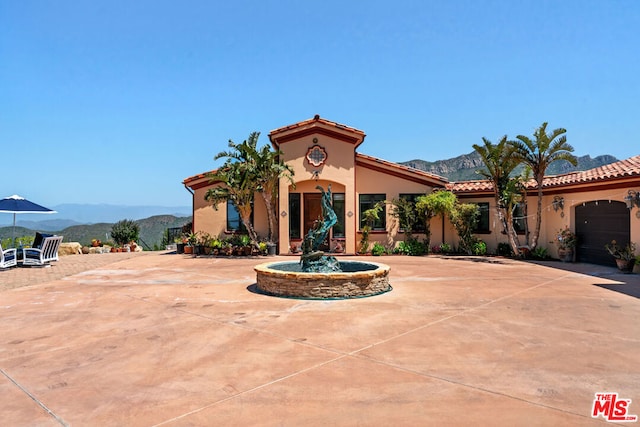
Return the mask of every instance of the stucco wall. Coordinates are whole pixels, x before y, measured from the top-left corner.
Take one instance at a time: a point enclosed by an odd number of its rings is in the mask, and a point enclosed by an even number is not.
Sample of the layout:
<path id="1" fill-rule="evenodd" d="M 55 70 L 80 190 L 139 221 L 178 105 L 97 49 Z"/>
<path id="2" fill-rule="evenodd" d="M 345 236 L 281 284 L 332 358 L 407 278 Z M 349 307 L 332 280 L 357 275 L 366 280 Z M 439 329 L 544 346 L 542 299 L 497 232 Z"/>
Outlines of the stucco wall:
<path id="1" fill-rule="evenodd" d="M 358 200 L 360 194 L 384 194 L 388 202 L 399 198 L 400 194 L 428 194 L 433 191 L 433 187 L 371 169 L 365 166 L 357 165 L 356 170 L 356 208 L 354 217 L 359 231 L 361 225 L 357 223 L 360 217 Z M 398 242 L 403 241 L 405 237 L 403 233 L 399 233 L 397 221 L 391 214 L 392 204 L 387 202 L 386 209 L 386 216 L 387 232 L 372 231 L 369 240 L 371 244 L 378 242 L 390 249 L 396 247 Z M 444 241 L 449 241 L 456 235 L 447 219 L 443 224 L 441 217 L 431 219 L 431 245 L 442 243 L 444 233 Z M 413 233 L 415 237 L 422 241 L 425 237 L 424 233 Z M 361 233 L 357 232 L 358 242 L 361 238 Z"/>
<path id="2" fill-rule="evenodd" d="M 322 135 L 316 134 L 285 143 L 279 148 L 284 152 L 283 160 L 295 170 L 294 180 L 296 187 L 293 191 L 301 193 L 310 192 L 318 192 L 315 185 L 320 185 L 326 190 L 329 183 L 332 183 L 332 192 L 345 192 L 345 212 L 355 212 L 355 200 L 353 195 L 355 186 L 354 168 L 355 156 L 353 144 Z M 285 179 L 281 179 L 279 193 L 279 214 L 280 218 L 279 233 L 279 253 L 288 253 L 290 246 L 287 216 L 282 216 L 283 212 L 287 213 L 289 204 L 288 194 L 290 182 Z M 316 145 L 323 147 L 328 155 L 325 164 L 317 167 L 310 164 L 306 159 L 306 155 L 310 147 Z M 346 252 L 355 252 L 355 247 L 355 223 L 349 217 L 345 217 Z M 313 171 L 319 171 L 316 176 Z"/>
<path id="3" fill-rule="evenodd" d="M 217 210 L 214 209 L 211 203 L 206 201 L 204 197 L 209 187 L 195 189 L 193 197 L 193 204 L 194 208 L 193 217 L 194 231 L 199 232 L 205 232 L 213 236 L 217 236 L 224 238 L 231 235 L 226 228 L 226 223 L 227 219 L 226 215 L 227 209 L 226 202 L 220 203 Z M 266 238 L 268 234 L 268 224 L 265 205 L 261 196 L 257 192 L 254 198 L 254 226 L 259 237 Z"/>

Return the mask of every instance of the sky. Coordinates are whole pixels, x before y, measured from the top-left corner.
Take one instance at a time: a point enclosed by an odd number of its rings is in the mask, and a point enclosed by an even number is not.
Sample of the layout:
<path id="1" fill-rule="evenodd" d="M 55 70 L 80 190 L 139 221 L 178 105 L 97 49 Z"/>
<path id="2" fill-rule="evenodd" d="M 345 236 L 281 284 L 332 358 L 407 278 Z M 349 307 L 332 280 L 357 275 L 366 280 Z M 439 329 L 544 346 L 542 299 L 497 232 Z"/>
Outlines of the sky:
<path id="1" fill-rule="evenodd" d="M 240 143 L 253 131 L 262 132 L 258 145 L 268 144 L 270 130 L 319 116 L 363 130 L 367 136 L 358 151 L 390 161 L 441 160 L 472 152 L 483 136 L 495 142 L 503 136 L 530 135 L 545 121 L 550 129 L 563 127 L 576 155 L 613 155 L 622 160 L 640 153 L 637 132 L 640 115 L 640 0 L 493 1 L 489 0 L 344 1 L 244 0 L 224 1 L 102 0 L 0 0 L 0 197 L 17 194 L 46 206 L 69 203 L 136 205 L 190 206 L 192 198 L 181 182 L 186 178 L 218 167 L 214 155 L 226 149 L 229 139 Z"/>

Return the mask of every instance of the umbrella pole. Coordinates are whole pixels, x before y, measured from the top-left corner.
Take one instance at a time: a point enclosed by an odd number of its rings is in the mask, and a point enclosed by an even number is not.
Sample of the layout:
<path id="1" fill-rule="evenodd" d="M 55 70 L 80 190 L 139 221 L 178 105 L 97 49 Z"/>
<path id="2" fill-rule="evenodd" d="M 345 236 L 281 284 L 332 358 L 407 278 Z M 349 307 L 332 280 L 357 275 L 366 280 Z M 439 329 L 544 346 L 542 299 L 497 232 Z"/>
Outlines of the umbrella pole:
<path id="1" fill-rule="evenodd" d="M 15 232 L 16 220 L 16 214 L 14 211 L 13 216 L 13 230 L 12 234 L 13 238 L 13 247 L 16 248 Z"/>

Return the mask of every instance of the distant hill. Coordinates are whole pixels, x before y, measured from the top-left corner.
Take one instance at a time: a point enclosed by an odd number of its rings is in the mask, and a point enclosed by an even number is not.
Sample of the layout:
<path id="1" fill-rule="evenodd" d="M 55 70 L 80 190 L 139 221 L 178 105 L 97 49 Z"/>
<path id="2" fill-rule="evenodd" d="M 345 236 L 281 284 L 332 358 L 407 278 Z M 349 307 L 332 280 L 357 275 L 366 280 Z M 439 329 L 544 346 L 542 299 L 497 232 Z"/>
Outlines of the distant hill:
<path id="1" fill-rule="evenodd" d="M 73 225 L 59 230 L 46 230 L 42 228 L 37 228 L 33 229 L 16 226 L 16 237 L 35 235 L 35 231 L 44 231 L 53 232 L 59 235 L 64 235 L 64 242 L 79 242 L 84 245 L 89 245 L 92 239 L 99 239 L 103 241 L 109 240 L 110 231 L 114 223 L 104 223 Z M 140 243 L 144 249 L 153 249 L 154 245 L 160 246 L 162 241 L 163 236 L 167 228 L 180 227 L 186 223 L 191 221 L 191 217 L 178 217 L 171 215 L 158 215 L 143 219 L 134 221 L 140 226 Z M 12 238 L 13 226 L 8 226 L 0 228 L 0 239 Z"/>
<path id="2" fill-rule="evenodd" d="M 484 165 L 479 155 L 474 150 L 473 152 L 450 159 L 431 162 L 417 159 L 399 163 L 411 167 L 445 177 L 450 181 L 466 181 L 470 180 L 485 179 L 476 172 L 484 168 Z M 610 155 L 603 155 L 592 158 L 588 155 L 578 157 L 578 164 L 575 168 L 569 163 L 565 161 L 554 162 L 546 172 L 547 175 L 554 175 L 590 169 L 618 161 L 618 159 Z M 520 174 L 522 167 L 515 171 Z"/>
<path id="3" fill-rule="evenodd" d="M 85 224 L 114 223 L 124 219 L 138 220 L 158 215 L 172 215 L 178 217 L 190 216 L 192 212 L 192 206 L 139 206 L 96 204 L 62 204 L 54 206 L 46 206 L 58 212 L 51 215 L 42 215 L 32 214 L 22 215 L 18 214 L 16 218 L 16 224 L 29 228 L 45 230 L 57 230 L 74 225 Z M 0 224 L 12 224 L 13 218 L 10 214 L 1 214 L 0 219 Z"/>

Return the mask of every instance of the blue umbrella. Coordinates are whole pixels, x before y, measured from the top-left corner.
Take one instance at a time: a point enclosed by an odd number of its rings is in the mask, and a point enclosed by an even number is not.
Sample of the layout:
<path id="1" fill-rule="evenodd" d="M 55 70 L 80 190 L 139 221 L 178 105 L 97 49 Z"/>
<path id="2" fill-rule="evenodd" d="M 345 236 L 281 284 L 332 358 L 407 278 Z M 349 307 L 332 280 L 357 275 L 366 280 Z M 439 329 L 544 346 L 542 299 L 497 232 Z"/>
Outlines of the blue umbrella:
<path id="1" fill-rule="evenodd" d="M 37 204 L 17 195 L 12 195 L 14 196 L 7 197 L 0 200 L 0 212 L 9 213 L 13 213 L 13 238 L 15 242 L 15 234 L 16 214 L 21 213 L 41 213 L 46 214 L 57 213 L 57 212 Z"/>

